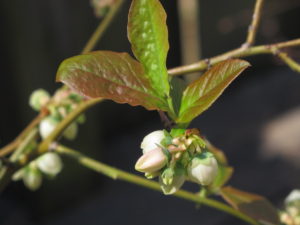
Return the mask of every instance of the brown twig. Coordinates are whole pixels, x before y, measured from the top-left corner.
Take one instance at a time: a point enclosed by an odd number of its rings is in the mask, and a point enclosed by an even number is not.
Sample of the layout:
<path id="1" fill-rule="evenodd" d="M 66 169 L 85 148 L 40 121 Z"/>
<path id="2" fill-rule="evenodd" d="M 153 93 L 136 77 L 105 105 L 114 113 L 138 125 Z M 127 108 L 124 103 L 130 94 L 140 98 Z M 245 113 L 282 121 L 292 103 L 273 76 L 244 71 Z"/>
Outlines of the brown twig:
<path id="1" fill-rule="evenodd" d="M 15 150 L 22 142 L 22 141 L 31 130 L 37 126 L 44 117 L 48 115 L 49 112 L 46 110 L 42 110 L 38 116 L 32 120 L 24 130 L 16 137 L 14 141 L 13 141 L 7 145 L 0 149 L 0 157 L 3 157 L 8 154 Z"/>
<path id="2" fill-rule="evenodd" d="M 247 48 L 253 45 L 255 41 L 257 30 L 260 22 L 264 0 L 256 0 L 254 11 L 252 18 L 251 24 L 250 24 L 248 28 L 248 32 L 247 36 L 246 41 L 243 45 L 243 47 Z"/>
<path id="3" fill-rule="evenodd" d="M 208 63 L 207 63 L 209 60 L 209 65 L 215 65 L 215 64 L 228 59 L 235 58 L 243 58 L 255 55 L 266 54 L 274 54 L 274 48 L 278 49 L 282 49 L 284 48 L 300 46 L 300 38 L 296 39 L 284 42 L 277 43 L 269 45 L 262 45 L 245 48 L 242 47 L 237 49 L 232 50 L 214 57 L 207 59 L 201 60 L 195 63 L 183 66 L 173 68 L 169 70 L 168 71 L 169 75 L 175 76 L 178 75 L 182 75 L 182 74 L 194 72 L 206 70 L 208 67 Z M 288 66 L 290 66 L 289 63 Z"/>
<path id="4" fill-rule="evenodd" d="M 39 153 L 43 153 L 49 150 L 50 146 L 64 131 L 73 121 L 85 111 L 92 106 L 104 100 L 100 98 L 96 98 L 98 99 L 92 99 L 86 100 L 82 102 L 70 113 L 57 125 L 52 133 L 45 139 L 40 143 L 38 147 L 38 151 Z"/>
<path id="5" fill-rule="evenodd" d="M 117 0 L 113 6 L 111 8 L 107 15 L 99 24 L 95 31 L 90 38 L 83 49 L 81 53 L 82 54 L 86 53 L 92 50 L 101 38 L 108 26 L 112 21 L 114 17 L 124 2 L 124 0 Z M 15 140 L 0 149 L 0 157 L 3 157 L 8 154 L 14 151 L 21 143 L 24 138 L 33 128 L 37 126 L 44 117 L 48 115 L 48 114 L 47 110 L 45 110 L 40 113 L 37 117 L 33 119 L 30 123 L 15 139 Z"/>

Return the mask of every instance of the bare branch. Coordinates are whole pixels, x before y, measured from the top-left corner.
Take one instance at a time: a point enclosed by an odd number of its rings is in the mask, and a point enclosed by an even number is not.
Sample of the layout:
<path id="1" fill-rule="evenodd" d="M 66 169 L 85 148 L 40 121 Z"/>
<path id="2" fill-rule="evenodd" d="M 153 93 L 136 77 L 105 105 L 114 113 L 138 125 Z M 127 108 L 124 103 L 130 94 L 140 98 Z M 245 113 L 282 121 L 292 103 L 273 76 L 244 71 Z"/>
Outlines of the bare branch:
<path id="1" fill-rule="evenodd" d="M 206 70 L 210 65 L 215 65 L 215 64 L 228 59 L 235 58 L 243 58 L 256 55 L 267 54 L 274 54 L 274 48 L 279 49 L 283 49 L 283 48 L 300 46 L 300 37 L 299 39 L 295 39 L 290 41 L 282 42 L 269 45 L 262 45 L 245 48 L 242 47 L 237 49 L 232 50 L 209 59 L 205 59 L 192 64 L 187 65 L 173 68 L 169 70 L 168 71 L 169 75 L 175 76 L 178 75 L 182 75 L 182 74 L 194 72 Z M 289 63 L 288 66 L 290 66 Z"/>
<path id="2" fill-rule="evenodd" d="M 248 28 L 248 33 L 246 41 L 243 45 L 244 48 L 247 48 L 253 45 L 255 41 L 257 30 L 260 22 L 264 0 L 256 0 L 253 16 L 252 17 L 252 21 Z"/>

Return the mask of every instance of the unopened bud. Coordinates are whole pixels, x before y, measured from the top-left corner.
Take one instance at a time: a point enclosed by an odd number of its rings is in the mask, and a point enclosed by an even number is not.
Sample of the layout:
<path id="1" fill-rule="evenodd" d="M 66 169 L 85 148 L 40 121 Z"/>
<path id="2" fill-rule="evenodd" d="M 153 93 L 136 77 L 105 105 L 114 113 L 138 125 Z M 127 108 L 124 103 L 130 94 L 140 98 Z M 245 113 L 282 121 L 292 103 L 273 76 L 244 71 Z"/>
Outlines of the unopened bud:
<path id="1" fill-rule="evenodd" d="M 165 169 L 161 175 L 161 179 L 164 184 L 166 185 L 170 185 L 172 184 L 175 173 L 173 168 L 169 168 Z"/>
<path id="2" fill-rule="evenodd" d="M 215 158 L 212 153 L 208 152 L 204 152 L 194 158 L 193 158 L 188 167 L 188 175 L 191 180 L 202 185 L 210 185 L 214 180 L 217 175 L 218 171 L 218 164 Z"/>
<path id="3" fill-rule="evenodd" d="M 294 225 L 294 221 L 292 217 L 287 213 L 286 212 L 282 212 L 280 215 L 280 220 L 283 224 L 290 225 Z"/>
<path id="4" fill-rule="evenodd" d="M 74 140 L 76 138 L 78 130 L 78 127 L 76 123 L 74 122 L 68 126 L 64 132 L 63 136 L 67 139 L 70 140 Z"/>
<path id="5" fill-rule="evenodd" d="M 38 189 L 41 186 L 42 182 L 42 176 L 40 171 L 34 166 L 29 165 L 24 171 L 23 180 L 25 186 L 32 191 L 34 191 Z"/>
<path id="6" fill-rule="evenodd" d="M 48 175 L 53 176 L 57 175 L 62 169 L 62 164 L 63 166 L 61 159 L 57 153 L 51 152 L 47 152 L 49 153 L 46 153 L 41 156 L 36 160 L 37 166 L 42 172 Z"/>
<path id="7" fill-rule="evenodd" d="M 29 100 L 29 104 L 34 110 L 38 111 L 44 106 L 45 106 L 50 99 L 50 95 L 49 94 L 46 90 L 42 89 L 37 89 L 31 94 Z"/>
<path id="8" fill-rule="evenodd" d="M 296 190 L 291 191 L 289 195 L 286 198 L 284 202 L 285 202 L 285 205 L 290 205 L 295 203 L 300 202 L 300 190 L 298 189 L 294 189 Z"/>
<path id="9" fill-rule="evenodd" d="M 17 181 L 22 179 L 24 174 L 24 170 L 26 169 L 21 168 L 23 169 L 20 169 L 13 174 L 12 179 L 13 181 Z"/>
<path id="10" fill-rule="evenodd" d="M 192 144 L 193 140 L 192 138 L 189 138 L 185 140 L 185 144 L 186 146 L 190 146 Z"/>
<path id="11" fill-rule="evenodd" d="M 47 138 L 53 131 L 57 125 L 58 123 L 58 121 L 53 118 L 50 116 L 42 120 L 39 126 L 39 130 L 40 134 L 43 139 Z"/>
<path id="12" fill-rule="evenodd" d="M 158 144 L 159 146 L 161 142 L 165 137 L 165 135 L 163 130 L 158 130 L 153 132 L 152 132 L 146 136 L 144 138 L 140 146 L 143 151 L 144 154 L 156 148 L 157 148 Z"/>
<path id="13" fill-rule="evenodd" d="M 174 170 L 174 173 L 172 179 L 163 179 L 163 178 L 161 175 L 159 178 L 159 182 L 162 190 L 165 195 L 170 195 L 174 193 L 179 190 L 184 183 L 185 181 L 185 173 L 183 169 L 178 169 L 178 168 Z"/>
<path id="14" fill-rule="evenodd" d="M 172 140 L 172 144 L 179 145 L 181 143 L 180 138 L 175 138 Z"/>
<path id="15" fill-rule="evenodd" d="M 155 172 L 159 170 L 165 166 L 167 162 L 167 158 L 165 154 L 163 152 L 161 148 L 157 147 L 156 148 L 150 151 L 148 151 L 143 155 L 139 158 L 135 166 L 135 169 L 141 172 L 151 173 Z"/>

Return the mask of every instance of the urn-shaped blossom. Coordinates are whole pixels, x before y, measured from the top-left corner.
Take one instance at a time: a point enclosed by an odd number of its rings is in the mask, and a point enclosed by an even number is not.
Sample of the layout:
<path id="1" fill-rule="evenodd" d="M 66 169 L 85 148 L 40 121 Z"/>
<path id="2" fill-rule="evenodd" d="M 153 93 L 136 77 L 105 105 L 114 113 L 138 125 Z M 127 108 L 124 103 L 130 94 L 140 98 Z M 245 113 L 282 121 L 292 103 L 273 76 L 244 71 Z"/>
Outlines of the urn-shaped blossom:
<path id="1" fill-rule="evenodd" d="M 149 151 L 148 151 L 139 158 L 135 166 L 135 169 L 141 172 L 150 173 L 156 172 L 165 166 L 167 162 L 167 158 L 163 151 L 160 147 L 157 147 L 153 149 Z"/>
<path id="2" fill-rule="evenodd" d="M 66 129 L 63 134 L 64 137 L 69 140 L 74 140 L 76 138 L 78 131 L 78 127 L 77 123 L 74 122 L 70 124 Z"/>
<path id="3" fill-rule="evenodd" d="M 184 183 L 186 178 L 184 169 L 180 168 L 177 168 L 173 169 L 167 168 L 162 174 L 159 178 L 159 182 L 162 190 L 165 195 L 169 195 L 173 194 L 181 188 L 181 187 Z"/>
<path id="4" fill-rule="evenodd" d="M 212 153 L 208 152 L 203 152 L 192 159 L 188 166 L 188 175 L 190 180 L 205 186 L 210 185 L 214 180 L 217 175 L 218 171 L 218 164 L 215 158 Z"/>
<path id="5" fill-rule="evenodd" d="M 46 90 L 42 89 L 37 89 L 31 94 L 29 100 L 29 104 L 34 110 L 38 111 L 44 106 L 45 106 L 50 99 L 50 95 Z"/>
<path id="6" fill-rule="evenodd" d="M 53 118 L 50 116 L 42 120 L 39 126 L 39 130 L 40 134 L 43 139 L 47 138 L 53 131 L 57 125 L 58 123 L 58 121 Z"/>
<path id="7" fill-rule="evenodd" d="M 36 167 L 33 162 L 29 166 L 24 169 L 23 180 L 25 186 L 32 191 L 34 191 L 38 189 L 41 186 L 42 182 L 42 177 L 41 173 Z"/>
<path id="8" fill-rule="evenodd" d="M 161 142 L 165 137 L 165 135 L 163 130 L 159 130 L 152 132 L 146 136 L 144 138 L 140 146 L 143 151 L 144 154 L 158 147 L 158 144 L 159 146 Z"/>
<path id="9" fill-rule="evenodd" d="M 62 164 L 63 166 L 61 159 L 58 155 L 57 153 L 52 152 L 48 152 L 39 157 L 36 161 L 37 167 L 44 173 L 48 175 L 53 176 L 57 175 L 62 169 Z"/>

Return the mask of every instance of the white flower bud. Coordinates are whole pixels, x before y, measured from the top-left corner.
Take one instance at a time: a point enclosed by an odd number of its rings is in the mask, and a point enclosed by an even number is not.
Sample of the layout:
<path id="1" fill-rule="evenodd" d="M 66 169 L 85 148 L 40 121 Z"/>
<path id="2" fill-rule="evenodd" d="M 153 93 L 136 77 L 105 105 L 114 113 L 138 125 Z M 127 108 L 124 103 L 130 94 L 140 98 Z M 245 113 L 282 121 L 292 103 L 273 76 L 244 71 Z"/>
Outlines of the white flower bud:
<path id="1" fill-rule="evenodd" d="M 165 137 L 164 131 L 162 130 L 158 130 L 153 132 L 152 132 L 146 136 L 144 138 L 140 146 L 143 151 L 144 154 L 156 148 L 158 147 L 156 146 L 161 144 L 160 143 Z"/>
<path id="2" fill-rule="evenodd" d="M 13 174 L 12 179 L 13 181 L 17 181 L 22 179 L 24 175 L 24 169 L 22 169 L 24 168 L 20 169 Z"/>
<path id="3" fill-rule="evenodd" d="M 23 180 L 25 186 L 32 191 L 34 191 L 38 189 L 41 186 L 42 182 L 42 176 L 40 172 L 35 166 L 29 165 L 28 167 L 24 169 Z"/>
<path id="4" fill-rule="evenodd" d="M 212 153 L 208 152 L 204 152 L 194 158 L 193 158 L 188 167 L 188 175 L 191 180 L 192 181 L 206 186 L 212 184 L 212 183 L 217 175 L 218 171 L 218 164 L 215 158 Z"/>
<path id="5" fill-rule="evenodd" d="M 66 139 L 70 140 L 74 140 L 76 138 L 78 130 L 78 127 L 76 123 L 74 122 L 68 126 L 64 132 L 63 135 Z"/>
<path id="6" fill-rule="evenodd" d="M 161 176 L 159 178 L 159 182 L 162 190 L 165 195 L 170 195 L 174 193 L 179 190 L 184 183 L 185 181 L 185 174 L 183 169 L 175 169 L 175 171 L 171 179 L 167 179 L 167 180 Z M 169 172 L 167 173 L 170 175 Z"/>
<path id="7" fill-rule="evenodd" d="M 58 121 L 53 118 L 50 116 L 42 120 L 39 126 L 39 130 L 40 134 L 43 139 L 47 138 L 53 131 L 57 125 L 58 123 Z"/>
<path id="8" fill-rule="evenodd" d="M 138 171 L 147 173 L 151 173 L 155 172 L 159 170 L 165 166 L 167 162 L 167 158 L 163 152 L 163 151 L 161 148 L 157 147 L 156 148 L 152 150 L 147 152 L 139 158 L 135 166 L 135 169 Z"/>
<path id="9" fill-rule="evenodd" d="M 34 110 L 39 111 L 42 107 L 46 105 L 46 103 L 50 100 L 50 96 L 48 92 L 46 90 L 42 89 L 37 89 L 31 94 L 29 100 L 29 104 Z"/>
<path id="10" fill-rule="evenodd" d="M 58 154 L 57 154 L 53 152 L 48 152 L 39 157 L 36 161 L 37 167 L 44 173 L 48 175 L 53 176 L 57 175 L 62 169 L 63 164 L 62 163 L 61 159 Z"/>
<path id="11" fill-rule="evenodd" d="M 291 191 L 289 195 L 286 198 L 284 202 L 285 202 L 285 205 L 288 205 L 293 203 L 297 201 L 299 201 L 300 203 L 300 190 L 298 189 L 294 189 L 296 190 Z"/>

